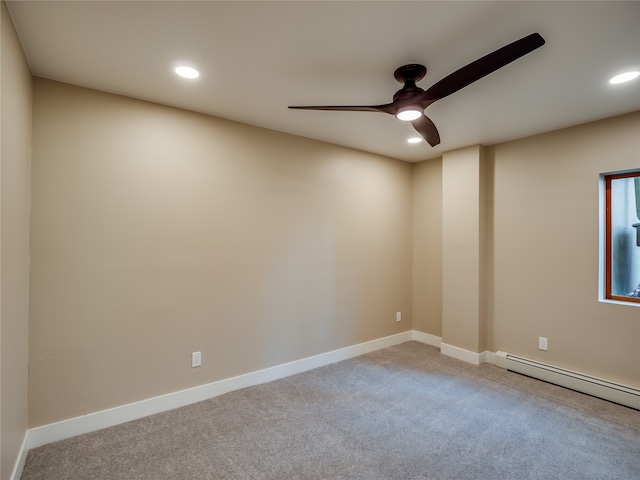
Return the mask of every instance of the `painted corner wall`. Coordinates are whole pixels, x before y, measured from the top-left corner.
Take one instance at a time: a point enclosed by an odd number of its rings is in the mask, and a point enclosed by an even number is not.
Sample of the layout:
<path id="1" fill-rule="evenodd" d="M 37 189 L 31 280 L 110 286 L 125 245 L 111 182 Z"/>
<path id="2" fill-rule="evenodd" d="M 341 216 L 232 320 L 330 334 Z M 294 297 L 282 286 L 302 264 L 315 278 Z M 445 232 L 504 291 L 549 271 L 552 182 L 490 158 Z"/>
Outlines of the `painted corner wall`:
<path id="1" fill-rule="evenodd" d="M 486 221 L 485 216 L 486 207 L 485 196 L 485 168 L 484 147 L 475 145 L 444 153 L 442 163 L 442 343 L 473 352 L 481 352 L 486 349 L 484 332 L 486 311 L 485 254 Z"/>
<path id="2" fill-rule="evenodd" d="M 414 219 L 413 234 L 413 324 L 415 330 L 431 334 L 442 338 L 442 157 L 431 160 L 413 164 L 413 215 Z"/>
<path id="3" fill-rule="evenodd" d="M 640 167 L 640 111 L 629 114 L 494 146 L 487 151 L 493 168 L 491 277 L 492 303 L 490 349 L 505 351 L 640 388 L 640 308 L 598 302 L 599 244 L 599 174 Z M 549 346 L 546 352 L 538 349 L 538 336 L 548 337 Z"/>
<path id="4" fill-rule="evenodd" d="M 254 371 L 412 329 L 412 262 L 412 164 L 186 111 L 36 78 L 34 84 L 32 183 L 32 240 L 29 423 L 35 427 Z M 202 351 L 202 367 L 190 368 L 193 351 Z M 397 312 L 402 311 L 402 323 L 395 322 Z"/>
<path id="5" fill-rule="evenodd" d="M 32 92 L 32 77 L 6 5 L 3 0 L 0 4 L 1 35 L 0 76 L 0 268 L 0 441 L 1 448 L 0 467 L 0 479 L 9 479 L 18 461 L 27 430 L 28 364 L 28 298 L 29 276 L 29 224 Z"/>
<path id="6" fill-rule="evenodd" d="M 480 236 L 486 244 L 478 243 L 480 260 L 473 264 L 483 269 L 481 290 L 486 293 L 486 304 L 481 305 L 478 328 L 458 329 L 450 341 L 454 346 L 481 353 L 482 348 L 493 352 L 500 350 L 636 387 L 640 387 L 640 308 L 598 302 L 599 226 L 599 177 L 601 173 L 640 167 L 640 111 L 620 116 L 484 148 L 479 160 L 485 164 L 477 186 L 485 191 L 486 214 L 480 217 L 486 231 Z M 459 282 L 451 292 L 443 280 L 448 274 L 440 261 L 444 248 L 437 238 L 443 235 L 443 203 L 469 196 L 465 182 L 452 182 L 444 178 L 442 165 L 448 158 L 448 156 L 414 165 L 414 319 L 415 329 L 444 338 L 441 312 L 443 299 L 464 298 Z M 549 351 L 538 350 L 538 336 L 548 337 Z M 449 191 L 443 194 L 443 182 Z"/>

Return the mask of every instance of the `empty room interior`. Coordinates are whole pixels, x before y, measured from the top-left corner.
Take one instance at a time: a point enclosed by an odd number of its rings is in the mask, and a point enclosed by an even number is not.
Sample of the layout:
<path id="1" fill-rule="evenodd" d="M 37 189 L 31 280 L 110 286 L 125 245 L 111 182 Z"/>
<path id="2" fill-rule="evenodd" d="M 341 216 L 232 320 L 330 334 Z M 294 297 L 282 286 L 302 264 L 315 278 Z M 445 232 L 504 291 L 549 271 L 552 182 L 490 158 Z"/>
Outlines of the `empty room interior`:
<path id="1" fill-rule="evenodd" d="M 278 414 L 277 428 L 295 415 L 283 398 L 290 382 L 299 375 L 315 375 L 314 395 L 336 395 L 359 415 L 356 390 L 368 375 L 349 370 L 332 386 L 325 369 L 367 368 L 391 377 L 366 391 L 388 394 L 405 416 L 408 438 L 419 438 L 422 425 L 434 426 L 432 384 L 456 377 L 466 386 L 444 404 L 469 405 L 525 383 L 542 392 L 545 407 L 527 407 L 528 394 L 520 399 L 522 423 L 535 408 L 571 417 L 588 409 L 574 405 L 583 396 L 599 422 L 629 425 L 621 436 L 636 460 L 616 460 L 622 476 L 640 472 L 640 79 L 611 84 L 613 75 L 640 70 L 640 2 L 168 2 L 1 1 L 0 314 L 1 480 L 32 478 L 482 478 L 483 472 L 462 476 L 460 462 L 469 448 L 442 447 L 419 460 L 420 448 L 394 466 L 392 456 L 373 469 L 361 435 L 348 459 L 325 461 L 296 445 L 289 464 L 279 452 L 243 461 L 226 452 L 219 464 L 205 464 L 205 452 L 194 460 L 205 473 L 176 474 L 190 463 L 145 476 L 37 474 L 64 462 L 36 455 L 46 447 L 163 414 L 215 400 L 261 386 L 273 393 L 263 419 Z M 507 456 L 488 463 L 488 478 L 597 478 L 612 449 L 603 448 L 597 465 L 562 464 L 567 476 L 553 476 L 541 465 L 518 476 L 509 469 Z M 634 206 L 620 238 L 609 226 L 608 179 L 636 179 Z M 316 429 L 319 444 L 343 445 L 351 434 L 334 406 Z M 407 453 L 397 418 L 376 424 L 375 433 L 394 437 Z M 419 120 L 401 121 L 399 112 L 419 97 Z M 268 402 L 262 390 L 234 402 L 250 411 L 254 396 Z M 188 66 L 197 78 L 181 78 L 173 69 Z M 438 471 L 446 456 L 459 463 Z M 628 283 L 616 294 L 621 269 Z M 242 410 L 226 417 L 242 420 Z M 402 378 L 402 387 L 385 388 Z"/>

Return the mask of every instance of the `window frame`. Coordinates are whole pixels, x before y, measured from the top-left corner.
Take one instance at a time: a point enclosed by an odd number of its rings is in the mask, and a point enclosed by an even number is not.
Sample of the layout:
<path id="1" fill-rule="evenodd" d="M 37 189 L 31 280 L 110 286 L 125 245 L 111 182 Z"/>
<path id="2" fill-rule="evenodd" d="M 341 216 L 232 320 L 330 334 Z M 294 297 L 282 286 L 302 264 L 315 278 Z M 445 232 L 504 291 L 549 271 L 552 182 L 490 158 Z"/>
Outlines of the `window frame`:
<path id="1" fill-rule="evenodd" d="M 604 283 L 602 291 L 604 300 L 628 305 L 632 305 L 640 307 L 640 298 L 616 295 L 612 293 L 612 234 L 611 191 L 611 184 L 613 180 L 624 178 L 633 178 L 640 177 L 640 169 L 634 169 L 625 171 L 602 174 L 603 191 L 604 229 L 603 241 L 604 245 L 604 250 L 603 254 L 604 258 Z"/>

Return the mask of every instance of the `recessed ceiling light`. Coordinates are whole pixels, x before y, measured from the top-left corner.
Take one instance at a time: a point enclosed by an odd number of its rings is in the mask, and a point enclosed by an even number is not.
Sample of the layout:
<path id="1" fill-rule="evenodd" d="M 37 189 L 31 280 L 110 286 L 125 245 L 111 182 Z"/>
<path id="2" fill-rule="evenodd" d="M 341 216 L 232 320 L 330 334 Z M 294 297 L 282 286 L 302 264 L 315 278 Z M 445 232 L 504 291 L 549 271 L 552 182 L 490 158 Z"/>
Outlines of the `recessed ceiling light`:
<path id="1" fill-rule="evenodd" d="M 420 137 L 410 137 L 412 138 L 408 138 L 407 141 L 409 143 L 414 144 L 422 142 L 423 139 Z"/>
<path id="2" fill-rule="evenodd" d="M 200 74 L 198 70 L 189 66 L 181 65 L 174 68 L 175 73 L 183 78 L 192 79 L 199 78 Z"/>
<path id="3" fill-rule="evenodd" d="M 630 71 L 615 76 L 609 80 L 609 83 L 614 84 L 618 84 L 627 82 L 639 77 L 640 76 L 640 72 L 638 71 Z"/>

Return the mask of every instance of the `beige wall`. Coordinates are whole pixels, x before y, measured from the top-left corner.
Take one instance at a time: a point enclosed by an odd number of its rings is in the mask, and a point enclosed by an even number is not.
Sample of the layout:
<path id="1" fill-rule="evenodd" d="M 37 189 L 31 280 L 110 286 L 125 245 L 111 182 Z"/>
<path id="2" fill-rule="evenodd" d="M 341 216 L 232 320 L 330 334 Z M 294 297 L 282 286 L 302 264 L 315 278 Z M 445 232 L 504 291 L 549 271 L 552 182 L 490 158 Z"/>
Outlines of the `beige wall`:
<path id="1" fill-rule="evenodd" d="M 455 338 L 454 346 L 478 352 L 484 348 L 490 351 L 502 350 L 638 387 L 640 383 L 640 308 L 598 302 L 598 229 L 599 173 L 640 167 L 640 113 L 634 113 L 498 145 L 485 149 L 485 177 L 478 180 L 487 193 L 486 249 L 480 248 L 480 265 L 486 265 L 486 325 L 480 333 L 481 349 L 475 349 L 476 331 L 470 328 L 468 338 Z M 414 324 L 416 329 L 439 336 L 443 326 L 437 324 L 437 314 L 429 313 L 428 308 L 437 313 L 439 299 L 432 297 L 430 306 L 418 294 L 437 281 L 438 259 L 444 249 L 434 238 L 441 232 L 443 220 L 435 198 L 443 181 L 438 159 L 414 165 L 414 211 L 416 215 L 414 235 L 416 258 L 414 265 Z M 538 336 L 549 338 L 549 351 L 538 350 Z M 462 291 L 448 291 L 441 296 L 464 296 Z M 426 208 L 426 195 L 431 195 L 432 207 Z M 456 191 L 448 191 L 447 198 L 456 198 Z M 459 191 L 460 199 L 469 192 Z M 430 257 L 430 263 L 419 260 Z"/>
<path id="2" fill-rule="evenodd" d="M 442 298 L 449 294 L 442 289 L 443 159 L 435 159 L 415 165 L 201 115 L 36 78 L 34 96 L 29 425 L 33 427 L 275 365 L 413 328 L 442 337 Z M 479 243 L 478 264 L 487 271 L 478 288 L 487 292 L 485 319 L 471 343 L 456 337 L 454 347 L 503 350 L 640 387 L 640 308 L 597 303 L 598 207 L 598 172 L 640 167 L 640 112 L 486 148 L 479 182 L 488 195 L 486 216 L 480 215 L 480 237 L 487 239 L 486 247 Z M 190 368 L 190 352 L 203 351 L 203 368 Z M 3 294 L 3 390 L 5 385 L 5 307 Z M 549 352 L 537 350 L 537 336 L 549 337 Z M 3 141 L 3 229 L 4 233 L 5 162 Z M 11 372 L 23 379 L 26 362 Z M 403 311 L 403 323 L 395 323 L 395 311 Z M 26 335 L 25 325 L 19 324 L 19 335 Z"/>
<path id="3" fill-rule="evenodd" d="M 413 164 L 413 214 L 414 218 L 413 233 L 413 324 L 415 329 L 442 338 L 442 158 Z"/>
<path id="4" fill-rule="evenodd" d="M 640 387 L 640 308 L 598 302 L 598 237 L 599 173 L 640 167 L 640 112 L 499 145 L 488 150 L 493 164 L 492 287 L 491 337 L 490 350 L 502 350 Z M 538 350 L 538 336 L 549 338 L 549 351 Z"/>
<path id="5" fill-rule="evenodd" d="M 482 352 L 485 348 L 484 337 L 486 307 L 485 258 L 486 215 L 485 188 L 485 170 L 484 148 L 476 145 L 445 153 L 442 160 L 442 343 L 474 352 Z"/>
<path id="6" fill-rule="evenodd" d="M 29 206 L 32 80 L 30 72 L 4 1 L 0 5 L 1 28 L 0 125 L 0 211 L 0 373 L 0 442 L 1 448 L 0 479 L 9 479 L 18 459 L 21 447 L 27 431 L 28 342 Z"/>
<path id="7" fill-rule="evenodd" d="M 30 426 L 34 427 L 279 364 L 411 329 L 412 168 L 411 164 L 189 112 L 35 78 L 32 223 Z M 191 369 L 190 360 L 192 351 L 202 351 L 203 367 Z M 402 323 L 395 323 L 395 311 L 403 311 Z"/>

